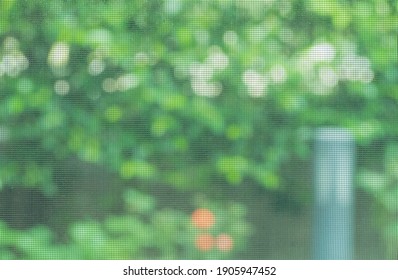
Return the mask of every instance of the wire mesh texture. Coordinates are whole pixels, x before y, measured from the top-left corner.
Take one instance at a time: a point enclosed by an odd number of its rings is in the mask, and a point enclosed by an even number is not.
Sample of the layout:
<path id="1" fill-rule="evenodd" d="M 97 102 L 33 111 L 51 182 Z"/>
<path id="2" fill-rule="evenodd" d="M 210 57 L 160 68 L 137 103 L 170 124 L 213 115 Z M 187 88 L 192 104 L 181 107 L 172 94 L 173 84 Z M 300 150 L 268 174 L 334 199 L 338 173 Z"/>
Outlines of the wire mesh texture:
<path id="1" fill-rule="evenodd" d="M 397 6 L 394 1 L 238 0 L 81 0 L 27 1 L 0 1 L 0 259 L 159 259 L 395 259 L 398 251 L 398 133 Z"/>

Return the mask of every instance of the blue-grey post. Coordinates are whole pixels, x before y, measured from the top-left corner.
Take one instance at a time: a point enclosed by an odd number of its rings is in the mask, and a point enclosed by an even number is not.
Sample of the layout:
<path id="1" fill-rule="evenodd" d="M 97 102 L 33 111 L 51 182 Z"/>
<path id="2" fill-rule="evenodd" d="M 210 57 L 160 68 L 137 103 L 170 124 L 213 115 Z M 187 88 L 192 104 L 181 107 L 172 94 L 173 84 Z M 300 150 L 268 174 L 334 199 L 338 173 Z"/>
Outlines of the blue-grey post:
<path id="1" fill-rule="evenodd" d="M 353 258 L 353 250 L 354 242 L 353 238 L 354 230 L 354 195 L 353 184 L 355 149 L 355 143 L 353 137 L 347 130 L 339 128 L 321 128 L 316 131 L 315 136 L 315 142 L 314 183 L 315 187 L 314 194 L 315 204 L 314 202 L 313 259 L 330 260 L 348 260 Z"/>

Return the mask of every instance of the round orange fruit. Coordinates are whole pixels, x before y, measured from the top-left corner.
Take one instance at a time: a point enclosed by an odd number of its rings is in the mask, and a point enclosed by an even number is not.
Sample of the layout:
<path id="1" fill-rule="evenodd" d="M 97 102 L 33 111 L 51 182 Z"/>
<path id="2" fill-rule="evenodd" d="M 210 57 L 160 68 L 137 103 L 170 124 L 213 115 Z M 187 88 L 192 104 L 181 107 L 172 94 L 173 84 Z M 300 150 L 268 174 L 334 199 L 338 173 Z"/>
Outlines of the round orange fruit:
<path id="1" fill-rule="evenodd" d="M 198 236 L 195 241 L 195 244 L 198 249 L 202 251 L 208 251 L 212 249 L 214 245 L 214 239 L 212 235 L 208 234 L 202 234 Z"/>
<path id="2" fill-rule="evenodd" d="M 215 217 L 213 213 L 209 210 L 205 208 L 198 208 L 193 212 L 191 216 L 191 220 L 194 226 L 201 229 L 206 229 L 210 228 L 214 225 L 215 221 Z"/>
<path id="3" fill-rule="evenodd" d="M 227 234 L 222 234 L 218 235 L 215 242 L 216 242 L 216 246 L 220 251 L 227 252 L 231 251 L 233 247 L 233 240 L 231 236 Z"/>

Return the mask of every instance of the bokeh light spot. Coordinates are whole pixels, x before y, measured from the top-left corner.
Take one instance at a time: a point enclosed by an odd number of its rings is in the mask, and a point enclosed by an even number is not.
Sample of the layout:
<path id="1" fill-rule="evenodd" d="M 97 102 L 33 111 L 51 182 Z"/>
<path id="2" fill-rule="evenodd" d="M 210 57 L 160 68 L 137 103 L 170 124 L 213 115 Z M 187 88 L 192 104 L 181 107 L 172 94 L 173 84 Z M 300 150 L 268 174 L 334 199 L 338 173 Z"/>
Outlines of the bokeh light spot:
<path id="1" fill-rule="evenodd" d="M 70 87 L 68 82 L 64 80 L 57 80 L 54 85 L 54 89 L 56 93 L 56 94 L 61 95 L 65 95 L 69 93 Z"/>

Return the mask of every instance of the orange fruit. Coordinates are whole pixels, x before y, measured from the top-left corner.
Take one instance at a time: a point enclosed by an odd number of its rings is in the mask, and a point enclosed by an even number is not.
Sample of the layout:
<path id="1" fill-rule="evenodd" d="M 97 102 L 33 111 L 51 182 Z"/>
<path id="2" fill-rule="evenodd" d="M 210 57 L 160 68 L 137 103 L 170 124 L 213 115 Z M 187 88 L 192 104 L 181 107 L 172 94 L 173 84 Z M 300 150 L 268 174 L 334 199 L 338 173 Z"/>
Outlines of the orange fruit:
<path id="1" fill-rule="evenodd" d="M 198 249 L 202 251 L 208 251 L 213 248 L 214 243 L 214 239 L 212 235 L 208 234 L 202 234 L 198 236 L 195 241 L 195 244 Z"/>
<path id="2" fill-rule="evenodd" d="M 214 214 L 210 210 L 203 208 L 198 208 L 193 212 L 191 216 L 191 220 L 194 226 L 198 228 L 205 229 L 207 229 L 213 226 L 215 222 L 215 218 Z"/>
<path id="3" fill-rule="evenodd" d="M 231 236 L 227 234 L 221 234 L 217 236 L 216 241 L 216 246 L 220 251 L 227 252 L 231 251 L 233 247 L 233 240 Z"/>

